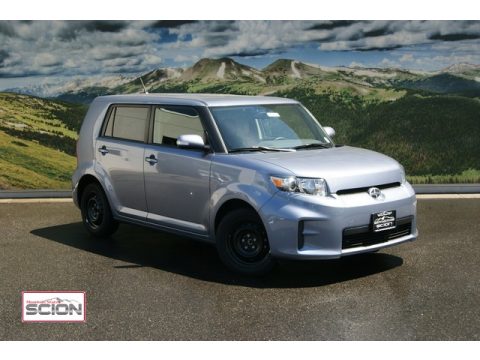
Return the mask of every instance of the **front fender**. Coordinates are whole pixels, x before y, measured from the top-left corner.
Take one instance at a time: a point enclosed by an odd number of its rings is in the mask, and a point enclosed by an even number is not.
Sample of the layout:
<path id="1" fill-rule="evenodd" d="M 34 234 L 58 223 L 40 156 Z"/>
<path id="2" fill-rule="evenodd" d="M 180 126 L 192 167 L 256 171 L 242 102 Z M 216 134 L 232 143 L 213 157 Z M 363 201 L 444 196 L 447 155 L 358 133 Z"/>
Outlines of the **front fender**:
<path id="1" fill-rule="evenodd" d="M 264 173 L 254 169 L 223 163 L 213 163 L 211 169 L 210 186 L 211 194 L 209 227 L 212 238 L 214 237 L 215 221 L 218 212 L 223 205 L 232 200 L 241 200 L 248 204 L 258 212 L 265 203 L 272 198 L 278 190 L 274 189 L 272 184 L 269 183 L 268 176 Z"/>

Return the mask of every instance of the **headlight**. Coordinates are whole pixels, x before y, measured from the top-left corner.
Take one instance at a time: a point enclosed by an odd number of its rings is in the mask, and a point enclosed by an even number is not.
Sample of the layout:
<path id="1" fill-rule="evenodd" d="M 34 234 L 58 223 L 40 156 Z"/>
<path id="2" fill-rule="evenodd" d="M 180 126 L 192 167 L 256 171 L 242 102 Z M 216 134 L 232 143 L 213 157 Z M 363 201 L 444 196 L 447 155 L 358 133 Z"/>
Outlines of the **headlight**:
<path id="1" fill-rule="evenodd" d="M 407 183 L 406 182 L 406 176 L 404 167 L 400 164 L 398 165 L 400 165 L 401 177 L 401 184 Z"/>
<path id="2" fill-rule="evenodd" d="M 326 181 L 321 178 L 304 178 L 292 176 L 283 178 L 271 176 L 271 180 L 275 187 L 283 191 L 291 192 L 295 192 L 313 195 L 320 196 L 327 196 L 327 188 Z"/>

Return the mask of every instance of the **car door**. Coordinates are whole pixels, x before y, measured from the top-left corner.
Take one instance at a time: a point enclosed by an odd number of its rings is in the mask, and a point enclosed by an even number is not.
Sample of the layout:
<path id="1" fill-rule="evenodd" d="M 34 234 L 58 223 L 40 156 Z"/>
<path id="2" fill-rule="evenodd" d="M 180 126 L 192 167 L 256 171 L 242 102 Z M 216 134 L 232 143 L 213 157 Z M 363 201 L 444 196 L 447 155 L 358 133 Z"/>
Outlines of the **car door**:
<path id="1" fill-rule="evenodd" d="M 107 120 L 103 127 L 101 136 L 96 140 L 96 156 L 98 171 L 103 173 L 107 192 L 111 192 L 111 204 L 120 215 L 145 221 L 147 212 L 143 171 L 145 144 L 150 113 L 150 106 L 134 105 L 115 105 L 110 108 Z"/>
<path id="2" fill-rule="evenodd" d="M 148 221 L 163 227 L 167 227 L 199 235 L 206 235 L 208 226 L 210 189 L 209 185 L 211 154 L 203 150 L 178 148 L 175 143 L 178 136 L 188 134 L 196 134 L 207 140 L 199 113 L 194 107 L 182 106 L 156 106 L 152 119 L 152 132 L 150 144 L 146 145 L 144 167 L 145 189 L 148 212 Z"/>

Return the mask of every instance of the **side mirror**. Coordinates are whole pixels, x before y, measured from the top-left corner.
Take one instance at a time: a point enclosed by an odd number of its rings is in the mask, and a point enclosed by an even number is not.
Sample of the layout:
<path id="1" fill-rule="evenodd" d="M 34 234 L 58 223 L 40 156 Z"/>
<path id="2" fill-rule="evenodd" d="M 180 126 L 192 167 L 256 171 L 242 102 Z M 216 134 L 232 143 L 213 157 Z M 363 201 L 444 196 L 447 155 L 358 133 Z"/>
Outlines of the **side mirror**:
<path id="1" fill-rule="evenodd" d="M 332 138 L 334 137 L 336 133 L 334 129 L 331 127 L 323 127 L 323 128 L 329 137 Z"/>
<path id="2" fill-rule="evenodd" d="M 202 137 L 198 135 L 194 134 L 188 134 L 184 135 L 181 135 L 177 138 L 176 145 L 181 148 L 200 149 L 204 149 L 202 150 L 208 149 L 208 146 L 206 146 Z"/>

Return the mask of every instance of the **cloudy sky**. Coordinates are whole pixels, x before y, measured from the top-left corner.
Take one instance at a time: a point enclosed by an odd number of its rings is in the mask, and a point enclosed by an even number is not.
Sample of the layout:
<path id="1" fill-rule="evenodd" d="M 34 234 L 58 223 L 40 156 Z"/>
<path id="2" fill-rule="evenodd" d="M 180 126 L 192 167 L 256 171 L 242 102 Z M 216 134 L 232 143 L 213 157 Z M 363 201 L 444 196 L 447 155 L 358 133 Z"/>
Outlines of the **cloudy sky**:
<path id="1" fill-rule="evenodd" d="M 278 58 L 290 58 L 326 66 L 398 67 L 408 69 L 433 71 L 443 68 L 455 63 L 467 63 L 480 64 L 480 21 L 174 21 L 0 21 L 0 89 L 38 82 L 52 81 L 73 77 L 96 76 L 111 74 L 134 75 L 160 67 L 185 67 L 204 57 L 218 57 L 229 56 L 242 63 L 259 68 L 264 67 Z"/>

